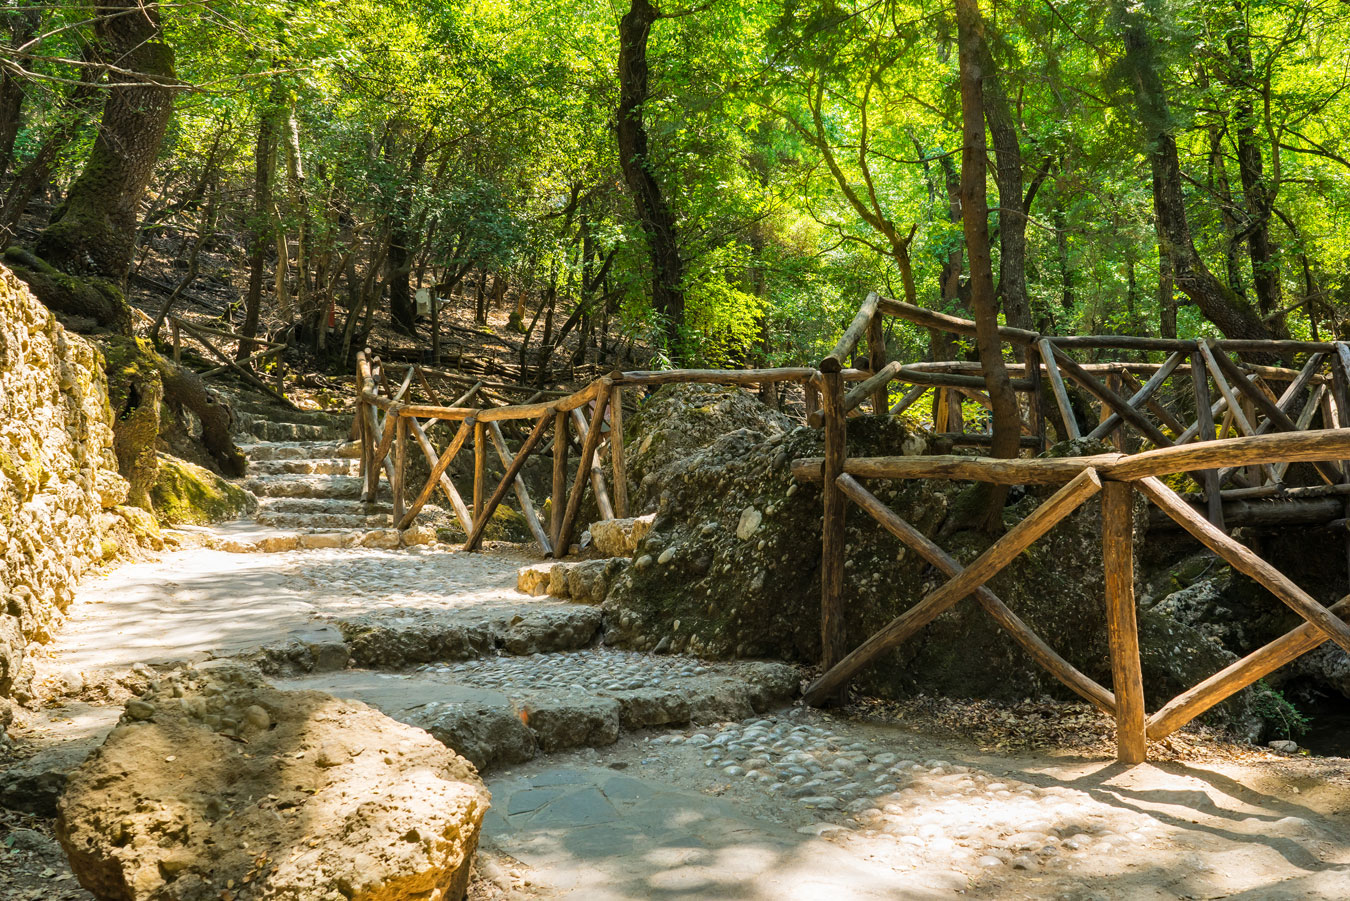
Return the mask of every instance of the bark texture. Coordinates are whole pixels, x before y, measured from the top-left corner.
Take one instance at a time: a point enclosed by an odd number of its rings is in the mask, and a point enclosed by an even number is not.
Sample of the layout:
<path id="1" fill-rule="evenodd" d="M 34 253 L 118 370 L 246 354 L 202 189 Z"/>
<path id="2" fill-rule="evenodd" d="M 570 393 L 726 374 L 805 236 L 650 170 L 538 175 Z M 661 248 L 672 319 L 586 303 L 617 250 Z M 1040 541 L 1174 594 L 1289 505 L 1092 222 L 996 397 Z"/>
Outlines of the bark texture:
<path id="1" fill-rule="evenodd" d="M 149 181 L 173 107 L 173 89 L 165 85 L 175 77 L 173 51 L 163 42 L 158 7 L 139 0 L 107 0 L 96 7 L 100 16 L 94 28 L 101 61 L 118 68 L 117 83 L 130 86 L 109 88 L 91 156 L 37 244 L 37 254 L 57 268 L 72 275 L 95 275 L 121 281 L 130 265 L 136 237 L 137 207 Z"/>
<path id="2" fill-rule="evenodd" d="M 621 19 L 619 30 L 620 44 L 618 60 L 620 99 L 617 112 L 616 133 L 621 166 L 626 184 L 633 197 L 638 218 L 647 239 L 651 269 L 653 308 L 665 319 L 670 352 L 678 358 L 680 354 L 680 328 L 683 324 L 685 301 L 682 284 L 685 265 L 680 254 L 673 215 L 650 164 L 648 136 L 643 119 L 644 107 L 649 95 L 648 40 L 652 26 L 662 13 L 647 0 L 632 0 L 630 8 Z"/>
<path id="3" fill-rule="evenodd" d="M 1160 242 L 1171 263 L 1174 284 L 1193 301 L 1205 317 L 1230 338 L 1265 339 L 1284 337 L 1267 326 L 1249 305 L 1211 272 L 1196 250 L 1186 214 L 1177 145 L 1173 134 L 1168 105 L 1143 13 L 1120 9 L 1126 64 L 1132 79 L 1139 116 L 1147 137 L 1153 181 L 1155 211 Z"/>

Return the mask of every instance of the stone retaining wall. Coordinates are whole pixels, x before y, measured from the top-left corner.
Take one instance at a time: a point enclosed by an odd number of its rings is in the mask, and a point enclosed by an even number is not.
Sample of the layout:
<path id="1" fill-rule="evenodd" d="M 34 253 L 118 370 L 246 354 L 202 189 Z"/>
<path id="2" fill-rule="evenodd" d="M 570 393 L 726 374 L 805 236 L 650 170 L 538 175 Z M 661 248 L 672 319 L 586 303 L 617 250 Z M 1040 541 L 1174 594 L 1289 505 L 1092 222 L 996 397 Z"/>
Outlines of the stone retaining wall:
<path id="1" fill-rule="evenodd" d="M 23 664 L 26 646 L 48 640 L 63 616 L 82 573 L 105 556 L 103 536 L 126 498 L 127 484 L 117 471 L 103 357 L 90 342 L 67 331 L 9 270 L 0 265 L 0 548 L 0 731 L 8 715 L 7 697 L 27 698 L 32 669 Z"/>

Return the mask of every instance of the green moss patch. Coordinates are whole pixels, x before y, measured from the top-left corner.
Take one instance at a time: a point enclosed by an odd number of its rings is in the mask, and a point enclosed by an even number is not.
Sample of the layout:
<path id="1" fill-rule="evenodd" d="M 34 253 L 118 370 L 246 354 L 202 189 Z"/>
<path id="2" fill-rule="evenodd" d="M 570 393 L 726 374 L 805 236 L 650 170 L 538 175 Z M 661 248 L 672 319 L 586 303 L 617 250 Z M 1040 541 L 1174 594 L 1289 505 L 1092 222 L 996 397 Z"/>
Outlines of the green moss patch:
<path id="1" fill-rule="evenodd" d="M 256 508 L 256 501 L 251 494 L 202 467 L 169 455 L 159 454 L 157 476 L 151 491 L 151 498 L 155 513 L 161 524 L 205 524 L 233 519 Z"/>

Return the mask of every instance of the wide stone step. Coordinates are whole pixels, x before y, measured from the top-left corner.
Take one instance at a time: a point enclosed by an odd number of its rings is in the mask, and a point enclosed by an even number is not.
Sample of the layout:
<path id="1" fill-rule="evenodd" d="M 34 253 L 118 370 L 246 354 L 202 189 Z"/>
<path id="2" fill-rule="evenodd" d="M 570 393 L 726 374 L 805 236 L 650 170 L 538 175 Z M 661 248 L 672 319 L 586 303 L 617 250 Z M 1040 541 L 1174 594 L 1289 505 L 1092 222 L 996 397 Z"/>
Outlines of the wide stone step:
<path id="1" fill-rule="evenodd" d="M 644 516 L 600 521 L 591 524 L 589 530 L 592 548 L 601 555 L 607 557 L 633 557 L 637 547 L 650 531 L 655 518 L 655 513 Z"/>
<path id="2" fill-rule="evenodd" d="M 296 474 L 357 475 L 359 471 L 359 461 L 354 459 L 327 457 L 329 458 L 255 460 L 250 462 L 248 469 L 249 474 L 256 476 L 284 474 Z"/>
<path id="3" fill-rule="evenodd" d="M 266 441 L 292 441 L 334 439 L 345 437 L 348 429 L 336 424 L 330 425 L 283 422 L 243 414 L 239 419 L 239 428 L 246 433 Z"/>
<path id="4" fill-rule="evenodd" d="M 323 513 L 367 515 L 392 513 L 392 504 L 381 501 L 368 503 L 360 499 L 344 498 L 271 497 L 260 500 L 260 512 L 279 513 Z"/>
<path id="5" fill-rule="evenodd" d="M 604 601 L 609 585 L 631 563 L 626 557 L 585 560 L 546 562 L 520 568 L 517 577 L 517 591 L 534 596 L 548 596 L 567 599 L 580 603 L 599 604 Z"/>
<path id="6" fill-rule="evenodd" d="M 244 488 L 261 497 L 357 498 L 362 493 L 363 480 L 356 476 L 330 475 L 284 475 L 268 475 L 246 478 L 241 484 Z"/>
<path id="7" fill-rule="evenodd" d="M 451 664 L 432 664 L 410 674 L 350 671 L 279 681 L 287 689 L 317 689 L 370 704 L 391 717 L 422 728 L 481 768 L 526 761 L 539 753 L 612 744 L 623 732 L 645 728 L 744 719 L 789 703 L 798 694 L 800 673 L 788 664 L 746 661 L 710 664 L 693 658 L 650 655 L 601 648 L 528 657 L 496 657 Z"/>
<path id="8" fill-rule="evenodd" d="M 327 528 L 307 529 L 288 528 L 264 524 L 245 523 L 241 528 L 216 528 L 208 532 L 203 532 L 205 545 L 212 549 L 232 553 L 278 553 L 296 550 L 363 547 L 368 548 L 393 549 L 433 543 L 436 539 L 435 529 L 422 526 L 415 526 L 402 532 L 392 528 L 368 528 L 346 529 Z"/>
<path id="9" fill-rule="evenodd" d="M 288 409 L 278 404 L 240 399 L 236 399 L 230 404 L 238 419 L 243 420 L 266 419 L 281 422 L 312 425 L 349 427 L 353 417 L 352 412 L 339 412 L 296 410 Z"/>
<path id="10" fill-rule="evenodd" d="M 256 520 L 261 524 L 283 529 L 309 530 L 330 529 L 346 530 L 351 529 L 381 529 L 390 528 L 394 525 L 391 514 L 292 513 L 274 512 L 263 510 L 256 515 Z"/>
<path id="11" fill-rule="evenodd" d="M 249 459 L 251 463 L 260 461 L 277 460 L 308 459 L 339 457 L 350 459 L 358 459 L 360 455 L 360 442 L 325 440 L 323 441 L 240 441 L 237 446 Z"/>

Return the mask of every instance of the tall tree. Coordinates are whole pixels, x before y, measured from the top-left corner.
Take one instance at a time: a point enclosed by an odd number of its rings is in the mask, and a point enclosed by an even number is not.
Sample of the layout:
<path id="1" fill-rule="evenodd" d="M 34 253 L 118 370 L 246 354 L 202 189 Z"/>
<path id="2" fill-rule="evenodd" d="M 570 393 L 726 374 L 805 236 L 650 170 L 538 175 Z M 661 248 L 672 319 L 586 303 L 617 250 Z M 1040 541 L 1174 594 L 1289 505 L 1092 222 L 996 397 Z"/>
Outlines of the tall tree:
<path id="1" fill-rule="evenodd" d="M 649 98 L 648 42 L 652 26 L 663 14 L 648 0 L 632 0 L 630 8 L 620 20 L 618 66 L 620 97 L 617 112 L 616 131 L 619 160 L 625 181 L 636 207 L 637 216 L 647 240 L 651 275 L 652 308 L 664 319 L 669 350 L 677 358 L 682 356 L 680 329 L 684 322 L 685 302 L 683 286 L 684 264 L 677 237 L 675 220 L 652 165 L 649 150 L 649 139 L 644 120 L 645 106 Z"/>
<path id="2" fill-rule="evenodd" d="M 96 6 L 95 34 L 99 59 L 112 72 L 98 132 L 89 159 L 37 243 L 36 252 L 50 264 L 70 274 L 96 275 L 122 281 L 130 264 L 137 233 L 138 205 L 150 180 L 173 108 L 174 53 L 163 39 L 159 4 L 145 0 L 106 0 Z"/>
<path id="3" fill-rule="evenodd" d="M 963 227 L 970 273 L 971 307 L 976 323 L 978 349 L 993 410 L 992 456 L 1009 458 L 1017 456 L 1020 446 L 1020 418 L 1017 401 L 1004 363 L 995 302 L 988 221 L 986 178 L 986 144 L 982 60 L 989 58 L 984 45 L 984 27 L 977 0 L 956 0 L 963 133 L 962 166 L 960 188 Z M 983 524 L 988 531 L 999 527 L 1006 489 L 990 491 Z"/>
<path id="4" fill-rule="evenodd" d="M 1197 251 L 1187 217 L 1178 149 L 1166 96 L 1144 9 L 1118 2 L 1116 9 L 1122 23 L 1126 65 L 1132 78 L 1138 115 L 1146 136 L 1152 173 L 1154 204 L 1159 236 L 1163 249 L 1170 261 L 1174 284 L 1194 302 L 1206 318 L 1230 338 L 1268 339 L 1278 336 L 1239 295 L 1215 276 Z"/>

